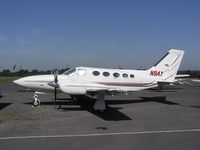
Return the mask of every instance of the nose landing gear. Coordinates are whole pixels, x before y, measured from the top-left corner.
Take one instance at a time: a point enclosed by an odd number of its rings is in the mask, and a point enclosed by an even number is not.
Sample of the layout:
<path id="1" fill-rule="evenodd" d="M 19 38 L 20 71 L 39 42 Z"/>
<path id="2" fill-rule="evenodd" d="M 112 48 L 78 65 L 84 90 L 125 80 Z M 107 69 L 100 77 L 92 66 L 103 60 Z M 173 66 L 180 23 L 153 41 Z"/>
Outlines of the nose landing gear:
<path id="1" fill-rule="evenodd" d="M 39 98 L 37 94 L 38 94 L 38 92 L 34 92 L 33 99 L 34 97 L 33 106 L 34 107 L 39 107 L 40 106 L 40 102 Z"/>

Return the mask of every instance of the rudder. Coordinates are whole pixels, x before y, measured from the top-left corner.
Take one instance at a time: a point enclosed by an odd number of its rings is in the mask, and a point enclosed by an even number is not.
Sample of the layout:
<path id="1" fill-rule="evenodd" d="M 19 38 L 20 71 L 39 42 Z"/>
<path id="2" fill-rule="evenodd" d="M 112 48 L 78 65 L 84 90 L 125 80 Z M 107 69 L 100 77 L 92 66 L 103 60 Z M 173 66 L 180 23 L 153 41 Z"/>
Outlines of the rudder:
<path id="1" fill-rule="evenodd" d="M 184 53 L 184 51 L 180 50 L 173 49 L 169 50 L 167 54 L 160 59 L 153 67 L 148 70 L 151 77 L 155 78 L 155 80 L 162 82 L 174 82 L 175 77 L 178 71 L 180 64 L 181 64 Z"/>

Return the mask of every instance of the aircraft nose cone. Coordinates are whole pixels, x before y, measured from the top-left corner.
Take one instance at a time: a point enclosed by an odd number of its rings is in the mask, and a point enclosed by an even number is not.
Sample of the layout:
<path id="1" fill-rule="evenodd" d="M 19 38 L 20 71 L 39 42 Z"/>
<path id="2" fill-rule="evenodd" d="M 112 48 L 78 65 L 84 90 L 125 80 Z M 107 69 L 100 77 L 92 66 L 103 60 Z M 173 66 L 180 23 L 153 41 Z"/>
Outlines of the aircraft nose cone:
<path id="1" fill-rule="evenodd" d="M 14 83 L 21 86 L 23 85 L 23 80 L 21 79 L 16 79 L 18 80 L 14 80 L 13 83 Z"/>

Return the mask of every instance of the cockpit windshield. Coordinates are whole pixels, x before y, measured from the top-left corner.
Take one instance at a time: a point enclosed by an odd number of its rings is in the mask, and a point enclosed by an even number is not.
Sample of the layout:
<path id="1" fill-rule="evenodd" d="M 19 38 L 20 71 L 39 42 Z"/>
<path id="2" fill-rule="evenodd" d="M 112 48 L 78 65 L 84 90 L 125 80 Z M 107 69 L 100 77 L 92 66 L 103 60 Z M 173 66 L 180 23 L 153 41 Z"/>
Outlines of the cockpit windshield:
<path id="1" fill-rule="evenodd" d="M 68 70 L 63 73 L 64 75 L 68 75 L 72 74 L 76 72 L 76 69 L 74 68 L 72 68 Z"/>

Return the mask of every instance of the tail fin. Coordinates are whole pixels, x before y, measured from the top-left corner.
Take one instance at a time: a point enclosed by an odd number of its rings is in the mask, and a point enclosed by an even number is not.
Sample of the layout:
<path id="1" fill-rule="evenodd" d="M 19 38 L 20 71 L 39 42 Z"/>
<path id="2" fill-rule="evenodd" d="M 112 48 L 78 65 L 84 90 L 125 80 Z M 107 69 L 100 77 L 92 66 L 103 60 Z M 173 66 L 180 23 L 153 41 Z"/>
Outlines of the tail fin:
<path id="1" fill-rule="evenodd" d="M 174 80 L 175 78 L 180 65 L 184 54 L 184 51 L 180 50 L 172 49 L 170 50 L 169 50 L 167 54 L 158 61 L 153 67 L 148 70 L 151 77 L 155 78 L 156 81 L 161 82 L 174 82 Z"/>

